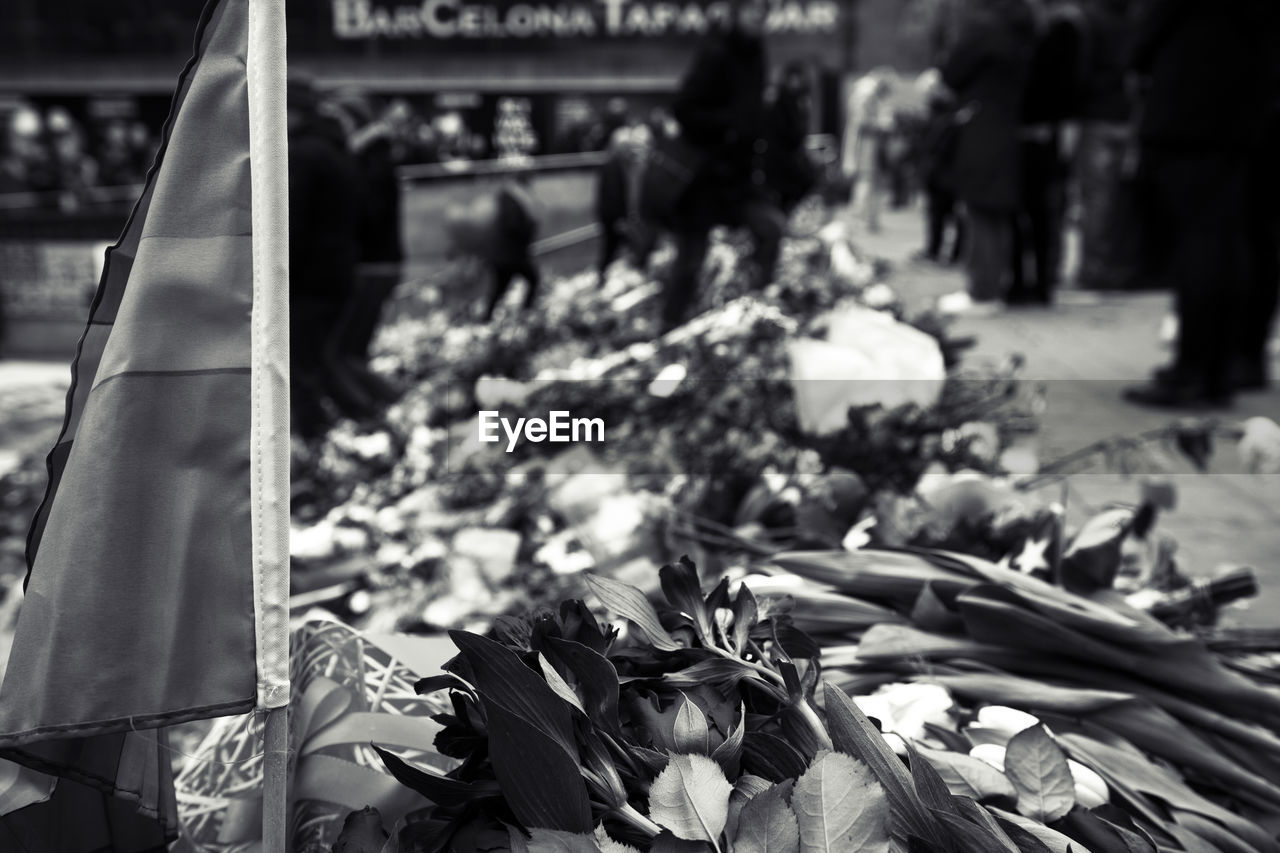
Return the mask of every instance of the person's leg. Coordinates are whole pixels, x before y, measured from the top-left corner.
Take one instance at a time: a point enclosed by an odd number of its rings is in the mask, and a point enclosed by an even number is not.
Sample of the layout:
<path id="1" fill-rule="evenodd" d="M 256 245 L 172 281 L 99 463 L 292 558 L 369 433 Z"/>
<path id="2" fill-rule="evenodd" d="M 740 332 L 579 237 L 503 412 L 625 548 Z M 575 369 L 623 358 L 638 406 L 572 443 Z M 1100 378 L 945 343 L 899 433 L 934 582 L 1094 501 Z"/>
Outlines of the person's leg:
<path id="1" fill-rule="evenodd" d="M 483 317 L 484 322 L 490 322 L 497 306 L 502 300 L 509 288 L 513 279 L 518 271 L 516 266 L 509 263 L 496 263 L 491 266 L 492 283 L 490 296 Z"/>
<path id="2" fill-rule="evenodd" d="M 1010 216 L 1008 212 L 986 210 L 971 207 L 968 213 L 968 240 L 967 267 L 970 297 L 976 302 L 989 302 L 1001 299 L 1007 288 L 1007 274 L 1012 247 Z"/>
<path id="3" fill-rule="evenodd" d="M 597 264 L 598 278 L 598 286 L 603 287 L 605 283 L 605 276 L 608 267 L 617 256 L 620 249 L 622 240 L 620 222 L 602 223 L 601 249 Z"/>
<path id="4" fill-rule="evenodd" d="M 541 283 L 541 275 L 535 261 L 532 257 L 527 257 L 522 262 L 518 270 L 519 274 L 525 279 L 527 288 L 523 308 L 527 310 L 534 306 Z"/>
<path id="5" fill-rule="evenodd" d="M 781 240 L 786 229 L 787 221 L 785 216 L 777 207 L 763 200 L 752 200 L 745 204 L 741 212 L 741 218 L 744 224 L 752 234 L 754 242 L 753 259 L 759 268 L 759 280 L 755 283 L 761 288 L 773 281 L 779 256 Z"/>
<path id="6" fill-rule="evenodd" d="M 697 294 L 698 279 L 709 248 L 709 236 L 706 228 L 688 227 L 675 232 L 676 255 L 664 286 L 662 313 L 662 333 L 671 330 L 684 322 Z"/>
<path id="7" fill-rule="evenodd" d="M 946 192 L 930 185 L 926 190 L 925 204 L 926 222 L 926 241 L 923 255 L 930 260 L 939 260 L 941 256 L 943 236 L 948 212 L 946 208 Z"/>
<path id="8" fill-rule="evenodd" d="M 945 220 L 951 223 L 953 234 L 953 239 L 948 261 L 952 264 L 957 264 L 964 257 L 968 241 L 968 227 L 967 218 L 959 209 L 953 194 L 948 194 L 945 209 L 946 209 Z"/>
<path id="9" fill-rule="evenodd" d="M 1028 290 L 1025 278 L 1026 259 L 1030 243 L 1027 214 L 1024 210 L 1014 214 L 1009 218 L 1010 241 L 1010 252 L 1009 261 L 1011 274 L 1009 281 L 1009 287 L 1003 298 L 1008 302 L 1014 304 L 1025 302 Z"/>

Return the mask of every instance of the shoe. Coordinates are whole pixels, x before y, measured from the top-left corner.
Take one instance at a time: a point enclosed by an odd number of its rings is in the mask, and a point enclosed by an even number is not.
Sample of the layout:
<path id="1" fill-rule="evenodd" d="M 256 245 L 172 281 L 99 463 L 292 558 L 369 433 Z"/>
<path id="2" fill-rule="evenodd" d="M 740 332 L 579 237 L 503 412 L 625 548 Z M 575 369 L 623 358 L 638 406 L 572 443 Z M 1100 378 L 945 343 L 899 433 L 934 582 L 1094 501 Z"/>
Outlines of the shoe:
<path id="1" fill-rule="evenodd" d="M 1141 386 L 1132 386 L 1124 390 L 1122 395 L 1125 400 L 1140 405 L 1155 408 L 1189 410 L 1194 411 L 1217 410 L 1230 408 L 1233 402 L 1231 394 L 1227 392 L 1207 392 L 1202 389 L 1191 386 L 1157 382 Z"/>

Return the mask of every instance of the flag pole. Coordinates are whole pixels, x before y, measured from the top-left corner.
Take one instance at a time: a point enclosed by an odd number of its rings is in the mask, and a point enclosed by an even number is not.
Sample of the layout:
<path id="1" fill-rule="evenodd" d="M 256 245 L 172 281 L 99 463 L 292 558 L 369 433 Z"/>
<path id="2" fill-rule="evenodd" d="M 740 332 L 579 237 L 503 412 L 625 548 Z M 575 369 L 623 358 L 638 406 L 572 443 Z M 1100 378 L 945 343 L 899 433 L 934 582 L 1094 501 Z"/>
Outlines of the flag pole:
<path id="1" fill-rule="evenodd" d="M 289 498 L 290 492 L 289 375 L 288 156 L 287 149 L 285 0 L 249 0 L 246 63 L 249 122 L 253 264 L 251 461 L 254 597 L 258 684 L 258 708 L 265 711 L 263 791 L 263 853 L 286 853 L 288 837 L 289 740 L 288 736 L 289 672 Z"/>

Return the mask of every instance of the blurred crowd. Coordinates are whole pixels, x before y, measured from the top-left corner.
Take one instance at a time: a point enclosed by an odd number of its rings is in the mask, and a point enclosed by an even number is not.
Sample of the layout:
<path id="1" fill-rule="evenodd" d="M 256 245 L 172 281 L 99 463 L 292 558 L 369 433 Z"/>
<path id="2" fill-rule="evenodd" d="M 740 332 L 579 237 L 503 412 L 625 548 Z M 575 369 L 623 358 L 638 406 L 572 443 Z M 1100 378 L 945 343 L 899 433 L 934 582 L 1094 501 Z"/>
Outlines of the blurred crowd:
<path id="1" fill-rule="evenodd" d="M 136 186 L 142 182 L 154 158 L 158 141 L 148 126 L 142 121 L 116 117 L 89 122 L 78 121 L 68 108 L 56 105 L 42 109 L 30 104 L 22 104 L 10 112 L 0 134 L 0 194 L 38 193 L 40 202 L 67 211 L 74 211 L 89 202 L 104 198 L 101 188 Z"/>
<path id="2" fill-rule="evenodd" d="M 964 261 L 973 312 L 990 313 L 1004 304 L 1050 303 L 1063 275 L 1065 233 L 1071 225 L 1079 236 L 1078 286 L 1090 289 L 1160 287 L 1174 292 L 1178 332 L 1174 362 L 1155 371 L 1149 384 L 1125 391 L 1134 403 L 1176 407 L 1217 407 L 1229 403 L 1234 393 L 1266 388 L 1269 340 L 1280 282 L 1280 184 L 1275 153 L 1280 147 L 1280 7 L 1274 0 L 950 0 L 937 20 L 935 68 L 907 83 L 884 69 L 860 79 L 850 100 L 843 167 L 853 184 L 852 211 L 874 231 L 885 199 L 901 205 L 913 186 L 923 191 L 926 216 L 924 259 Z"/>

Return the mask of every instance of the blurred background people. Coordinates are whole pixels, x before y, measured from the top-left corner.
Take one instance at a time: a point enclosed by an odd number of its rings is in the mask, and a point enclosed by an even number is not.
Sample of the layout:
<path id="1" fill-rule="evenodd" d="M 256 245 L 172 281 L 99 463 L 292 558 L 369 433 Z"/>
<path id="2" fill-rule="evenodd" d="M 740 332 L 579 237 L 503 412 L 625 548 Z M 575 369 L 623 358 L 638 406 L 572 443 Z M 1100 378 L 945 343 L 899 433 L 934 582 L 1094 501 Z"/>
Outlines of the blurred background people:
<path id="1" fill-rule="evenodd" d="M 686 319 L 696 297 L 699 275 L 709 248 L 709 233 L 714 226 L 747 227 L 754 239 L 754 282 L 759 285 L 772 280 L 778 259 L 779 245 L 786 223 L 782 212 L 768 200 L 762 171 L 757 167 L 757 145 L 766 136 L 764 92 L 767 79 L 766 51 L 762 33 L 767 6 L 764 0 L 734 0 L 732 17 L 725 28 L 708 33 L 700 45 L 674 99 L 672 111 L 684 139 L 702 154 L 702 162 L 675 210 L 672 224 L 677 254 L 663 293 L 662 331 L 676 327 Z"/>
<path id="2" fill-rule="evenodd" d="M 607 150 L 608 157 L 597 172 L 594 197 L 596 218 L 601 230 L 601 243 L 597 263 L 598 284 L 603 287 L 607 268 L 626 247 L 637 266 L 643 268 L 653 244 L 653 225 L 641 221 L 638 205 L 641 175 L 653 143 L 653 132 L 646 123 L 635 122 L 616 131 Z"/>
<path id="3" fill-rule="evenodd" d="M 1132 169 L 1137 160 L 1130 155 L 1136 143 L 1133 122 L 1133 103 L 1126 84 L 1129 47 L 1136 4 L 1135 0 L 1090 0 L 1084 5 L 1087 27 L 1085 70 L 1077 104 L 1079 136 L 1073 183 L 1079 204 L 1078 228 L 1080 255 L 1076 281 L 1082 289 L 1109 290 L 1132 288 L 1140 283 L 1142 247 L 1139 212 L 1140 194 Z"/>
<path id="4" fill-rule="evenodd" d="M 987 310 L 1003 298 L 1008 288 L 1013 242 L 1013 217 L 1020 204 L 1020 157 L 1018 133 L 1036 28 L 1031 8 L 1025 0 L 973 0 L 960 11 L 955 42 L 940 69 L 943 82 L 955 93 L 960 107 L 953 174 L 955 191 L 966 212 L 967 268 L 969 297 Z"/>
<path id="5" fill-rule="evenodd" d="M 957 263 L 963 255 L 965 240 L 965 222 L 956 199 L 954 170 L 959 128 L 957 120 L 957 105 L 954 95 L 943 85 L 936 69 L 923 74 L 919 85 L 924 93 L 926 107 L 918 158 L 924 198 L 925 226 L 925 245 L 919 257 L 927 261 Z"/>
<path id="6" fill-rule="evenodd" d="M 813 95 L 810 77 L 803 63 L 790 62 L 783 69 L 766 107 L 765 118 L 766 133 L 763 165 L 767 190 L 771 201 L 788 217 L 817 184 L 819 177 L 818 170 L 806 146 L 813 112 Z"/>
<path id="7" fill-rule="evenodd" d="M 364 207 L 364 187 L 359 165 L 350 151 L 342 125 L 322 112 L 320 95 L 311 80 L 291 76 L 287 89 L 289 168 L 291 395 L 295 433 L 307 440 L 321 437 L 331 423 L 330 404 L 341 413 L 358 421 L 374 417 L 379 410 L 369 392 L 347 378 L 337 354 L 337 334 L 342 315 L 355 289 L 356 271 L 360 253 L 359 233 Z"/>
<path id="8" fill-rule="evenodd" d="M 894 128 L 891 98 L 893 90 L 887 69 L 877 69 L 860 78 L 854 85 L 848 105 L 842 157 L 844 175 L 852 181 L 851 207 L 853 215 L 861 220 L 871 232 L 880 230 L 880 217 L 884 195 L 888 187 L 889 140 Z"/>
<path id="9" fill-rule="evenodd" d="M 1004 298 L 1009 304 L 1032 303 L 1049 305 L 1061 273 L 1069 168 L 1074 152 L 1076 132 L 1075 124 L 1082 82 L 1085 76 L 1086 26 L 1083 11 L 1071 0 L 1048 0 L 1032 56 L 1027 84 L 1022 100 L 1019 134 L 1020 206 L 1014 220 L 1011 285 Z"/>
<path id="10" fill-rule="evenodd" d="M 492 251 L 488 258 L 492 279 L 490 295 L 483 317 L 486 322 L 491 320 L 495 311 L 516 277 L 522 278 L 527 285 L 523 306 L 526 310 L 535 304 L 541 280 L 541 275 L 532 253 L 533 243 L 539 231 L 539 207 L 531 189 L 531 177 L 528 171 L 520 171 L 503 183 L 496 194 L 496 207 L 493 231 Z"/>
<path id="11" fill-rule="evenodd" d="M 350 149 L 358 166 L 363 192 L 362 214 L 358 226 L 359 261 L 354 287 L 336 331 L 335 356 L 345 361 L 345 368 L 377 397 L 389 402 L 399 395 L 368 367 L 371 343 L 381 320 L 384 308 L 399 283 L 403 258 L 400 185 L 396 175 L 397 160 L 394 128 L 384 115 L 378 115 L 370 95 L 357 90 L 345 90 L 334 95 L 332 101 L 343 122 Z"/>
<path id="12" fill-rule="evenodd" d="M 1163 271 L 1174 290 L 1178 332 L 1173 363 L 1157 371 L 1148 385 L 1126 389 L 1125 396 L 1135 403 L 1168 407 L 1214 407 L 1229 404 L 1234 392 L 1266 385 L 1265 356 L 1258 334 L 1262 294 L 1256 278 L 1257 252 L 1251 237 L 1257 233 L 1257 209 L 1251 195 L 1260 164 L 1275 158 L 1275 149 L 1263 151 L 1268 117 L 1276 99 L 1277 6 L 1272 0 L 1216 0 L 1212 3 L 1151 0 L 1142 12 L 1133 52 L 1133 68 L 1143 79 L 1139 130 L 1144 181 L 1156 194 L 1149 212 L 1160 217 L 1155 226 L 1167 235 L 1169 251 Z"/>

